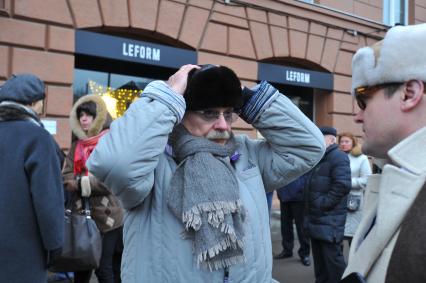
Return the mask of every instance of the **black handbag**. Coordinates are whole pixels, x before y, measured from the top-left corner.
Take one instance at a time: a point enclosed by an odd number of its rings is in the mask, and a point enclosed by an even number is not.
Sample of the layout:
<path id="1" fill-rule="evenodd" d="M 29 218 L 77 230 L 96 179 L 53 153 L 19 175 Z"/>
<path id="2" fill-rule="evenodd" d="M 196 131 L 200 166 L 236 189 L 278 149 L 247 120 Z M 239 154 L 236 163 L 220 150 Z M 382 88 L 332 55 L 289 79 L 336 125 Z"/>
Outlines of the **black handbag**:
<path id="1" fill-rule="evenodd" d="M 361 205 L 361 196 L 352 194 L 349 194 L 348 197 L 347 203 L 347 207 L 348 211 L 353 212 L 359 210 Z"/>
<path id="2" fill-rule="evenodd" d="M 52 263 L 49 270 L 53 272 L 81 271 L 95 269 L 99 266 L 99 264 L 102 252 L 102 238 L 100 232 L 90 214 L 90 210 L 88 198 L 82 198 L 84 206 L 82 212 L 72 212 L 68 204 L 65 210 L 65 220 L 64 243 L 61 255 L 56 258 Z"/>

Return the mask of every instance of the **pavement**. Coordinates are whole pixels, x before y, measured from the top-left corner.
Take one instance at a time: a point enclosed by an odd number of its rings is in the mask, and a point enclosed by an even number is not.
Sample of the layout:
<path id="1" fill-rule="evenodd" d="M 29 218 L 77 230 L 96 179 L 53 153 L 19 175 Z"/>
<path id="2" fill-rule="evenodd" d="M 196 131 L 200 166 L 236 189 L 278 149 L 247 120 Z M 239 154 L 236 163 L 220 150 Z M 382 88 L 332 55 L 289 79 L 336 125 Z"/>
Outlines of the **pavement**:
<path id="1" fill-rule="evenodd" d="M 311 266 L 304 266 L 301 262 L 299 257 L 297 253 L 299 246 L 297 239 L 297 235 L 295 235 L 295 246 L 293 252 L 293 257 L 284 259 L 276 260 L 274 258 L 273 265 L 273 278 L 281 283 L 310 283 L 315 281 L 313 263 L 312 254 L 311 257 Z M 280 223 L 280 213 L 279 209 L 274 208 L 272 211 L 270 220 L 273 254 L 279 254 L 282 250 L 281 240 Z M 295 226 L 293 231 L 296 231 Z"/>

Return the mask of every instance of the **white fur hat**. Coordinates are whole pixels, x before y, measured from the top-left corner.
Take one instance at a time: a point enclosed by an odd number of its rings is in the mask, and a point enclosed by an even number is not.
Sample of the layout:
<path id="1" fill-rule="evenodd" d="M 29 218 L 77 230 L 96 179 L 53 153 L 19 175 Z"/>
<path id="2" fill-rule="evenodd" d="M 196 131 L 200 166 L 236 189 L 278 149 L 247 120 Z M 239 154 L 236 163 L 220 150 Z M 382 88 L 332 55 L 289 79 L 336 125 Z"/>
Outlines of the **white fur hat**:
<path id="1" fill-rule="evenodd" d="M 426 82 L 426 24 L 418 24 L 420 25 L 402 26 L 397 26 L 390 29 L 386 34 L 384 39 L 369 47 L 364 47 L 358 50 L 355 54 L 352 61 L 352 87 L 351 92 L 354 93 L 354 89 L 361 86 L 372 86 L 385 83 L 404 82 L 413 79 L 417 79 Z"/>

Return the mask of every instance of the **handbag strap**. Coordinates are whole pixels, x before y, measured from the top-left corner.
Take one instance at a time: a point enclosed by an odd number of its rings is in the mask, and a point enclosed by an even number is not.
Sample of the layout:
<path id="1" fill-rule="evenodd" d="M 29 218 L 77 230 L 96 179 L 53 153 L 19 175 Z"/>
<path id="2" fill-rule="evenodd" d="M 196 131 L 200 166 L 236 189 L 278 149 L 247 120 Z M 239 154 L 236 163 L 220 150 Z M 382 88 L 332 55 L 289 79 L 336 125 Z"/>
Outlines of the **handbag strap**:
<path id="1" fill-rule="evenodd" d="M 86 215 L 87 217 L 91 217 L 90 205 L 89 198 L 87 197 L 81 197 L 82 201 L 82 213 Z"/>

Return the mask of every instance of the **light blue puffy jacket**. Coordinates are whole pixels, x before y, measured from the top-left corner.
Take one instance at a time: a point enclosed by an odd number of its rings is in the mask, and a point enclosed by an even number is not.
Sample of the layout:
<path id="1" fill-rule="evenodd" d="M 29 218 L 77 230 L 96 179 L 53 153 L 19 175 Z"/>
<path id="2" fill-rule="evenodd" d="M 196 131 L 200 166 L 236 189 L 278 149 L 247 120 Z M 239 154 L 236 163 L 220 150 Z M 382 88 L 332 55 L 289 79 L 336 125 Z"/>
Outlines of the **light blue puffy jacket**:
<path id="1" fill-rule="evenodd" d="M 177 165 L 172 157 L 165 151 L 168 137 L 175 125 L 180 122 L 185 111 L 185 102 L 182 96 L 175 93 L 163 81 L 154 81 L 147 86 L 141 98 L 131 105 L 125 115 L 112 123 L 108 134 L 101 139 L 91 156 L 87 164 L 90 171 L 118 196 L 127 211 L 124 228 L 124 250 L 122 264 L 122 282 L 127 283 L 170 283 L 189 282 L 218 283 L 224 281 L 224 270 L 210 271 L 198 268 L 193 257 L 191 240 L 182 239 L 183 224 L 172 214 L 167 205 L 167 197 L 171 179 Z M 272 253 L 268 211 L 265 192 L 280 188 L 312 168 L 321 158 L 325 149 L 323 136 L 316 126 L 287 98 L 265 82 L 253 89 L 255 94 L 244 107 L 241 116 L 262 133 L 266 140 L 253 140 L 245 136 L 237 136 L 238 151 L 241 155 L 235 166 L 235 172 L 240 186 L 240 197 L 246 210 L 244 252 L 247 262 L 229 267 L 229 282 L 238 283 L 263 283 L 272 282 Z"/>

